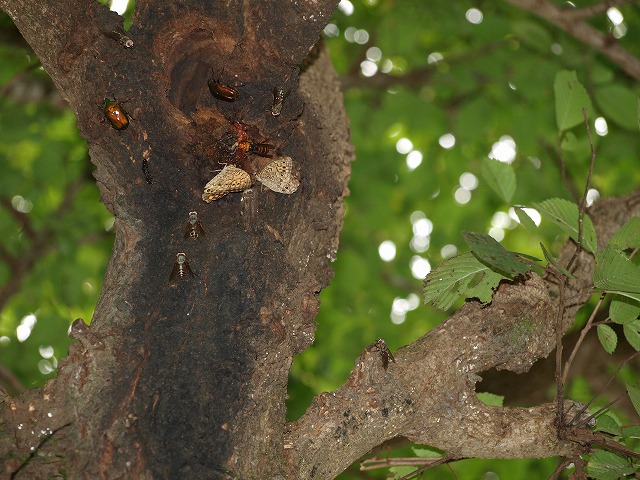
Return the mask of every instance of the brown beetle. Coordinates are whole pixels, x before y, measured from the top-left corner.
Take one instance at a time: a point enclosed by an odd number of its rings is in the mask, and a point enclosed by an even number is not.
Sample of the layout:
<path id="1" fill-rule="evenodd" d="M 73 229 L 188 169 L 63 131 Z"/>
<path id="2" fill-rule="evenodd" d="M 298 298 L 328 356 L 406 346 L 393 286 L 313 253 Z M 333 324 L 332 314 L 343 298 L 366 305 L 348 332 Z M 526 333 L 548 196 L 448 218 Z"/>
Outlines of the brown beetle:
<path id="1" fill-rule="evenodd" d="M 129 118 L 128 114 L 116 99 L 112 100 L 104 98 L 102 107 L 104 116 L 116 130 L 125 130 L 129 125 Z"/>
<path id="2" fill-rule="evenodd" d="M 210 79 L 208 82 L 208 87 L 212 95 L 218 99 L 230 102 L 232 102 L 238 99 L 239 95 L 238 91 L 234 88 L 230 86 L 226 85 L 215 79 Z"/>

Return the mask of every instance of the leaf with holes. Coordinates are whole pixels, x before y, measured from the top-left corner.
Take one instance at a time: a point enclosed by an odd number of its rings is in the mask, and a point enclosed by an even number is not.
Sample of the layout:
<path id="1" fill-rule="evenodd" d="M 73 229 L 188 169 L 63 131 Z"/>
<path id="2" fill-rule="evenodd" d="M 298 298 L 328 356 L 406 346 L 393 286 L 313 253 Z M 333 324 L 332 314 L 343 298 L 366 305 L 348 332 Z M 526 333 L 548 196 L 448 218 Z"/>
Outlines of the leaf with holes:
<path id="1" fill-rule="evenodd" d="M 493 294 L 493 290 L 504 276 L 495 272 L 481 262 L 470 253 L 464 253 L 451 258 L 443 262 L 430 272 L 425 278 L 423 291 L 425 303 L 430 305 L 437 309 L 445 310 L 451 307 L 456 299 L 462 296 L 466 298 L 477 298 L 484 303 L 490 302 Z"/>
<path id="2" fill-rule="evenodd" d="M 578 217 L 578 206 L 574 203 L 566 199 L 553 198 L 532 205 L 544 216 L 548 218 L 561 227 L 561 229 L 571 237 L 574 241 L 578 241 L 579 226 Z M 595 253 L 597 249 L 597 241 L 595 229 L 588 215 L 584 214 L 583 219 L 582 243 L 584 248 L 591 253 Z"/>
<path id="3" fill-rule="evenodd" d="M 617 345 L 617 335 L 615 331 L 608 325 L 601 324 L 597 326 L 597 336 L 605 351 L 610 354 L 614 352 Z"/>

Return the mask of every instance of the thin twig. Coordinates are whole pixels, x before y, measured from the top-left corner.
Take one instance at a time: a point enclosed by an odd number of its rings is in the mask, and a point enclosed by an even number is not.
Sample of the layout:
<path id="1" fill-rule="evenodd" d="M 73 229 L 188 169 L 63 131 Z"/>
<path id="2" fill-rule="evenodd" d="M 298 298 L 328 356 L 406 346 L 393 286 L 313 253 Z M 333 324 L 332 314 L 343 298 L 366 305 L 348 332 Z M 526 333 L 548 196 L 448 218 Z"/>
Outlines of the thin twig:
<path id="1" fill-rule="evenodd" d="M 581 416 L 596 399 L 606 390 L 623 367 L 625 365 L 635 357 L 640 354 L 640 352 L 636 352 L 622 362 L 621 362 L 617 369 L 609 379 L 605 385 L 596 394 L 592 399 L 577 412 L 569 423 L 569 425 L 573 425 L 576 420 Z M 622 394 L 608 405 L 600 409 L 593 414 L 583 420 L 583 424 L 588 423 L 591 419 L 596 417 L 597 415 L 624 396 L 624 394 Z M 633 386 L 638 383 L 637 381 Z"/>
<path id="2" fill-rule="evenodd" d="M 562 458 L 553 473 L 550 475 L 549 480 L 553 480 L 557 478 L 566 468 L 566 467 L 572 463 L 572 459 Z"/>
<path id="3" fill-rule="evenodd" d="M 556 399 L 557 405 L 556 418 L 557 426 L 561 432 L 560 428 L 564 425 L 564 383 L 567 373 L 562 373 L 562 355 L 563 351 L 562 338 L 562 321 L 564 317 L 565 306 L 564 301 L 565 290 L 568 279 L 566 277 L 560 285 L 558 311 L 556 319 L 556 356 L 555 361 Z M 596 156 L 587 115 L 586 108 L 582 107 L 582 112 L 586 127 L 591 149 L 591 158 L 587 180 L 586 179 L 584 192 L 578 208 L 578 228 L 577 247 L 572 257 L 565 268 L 569 271 L 573 263 L 578 257 L 582 249 L 583 231 L 583 221 L 587 194 L 589 189 Z"/>
<path id="4" fill-rule="evenodd" d="M 435 459 L 419 457 L 398 457 L 394 458 L 373 458 L 365 460 L 360 464 L 360 471 L 366 471 L 397 466 L 423 466 L 432 464 Z"/>
<path id="5" fill-rule="evenodd" d="M 420 474 L 426 470 L 450 461 L 454 459 L 445 455 L 432 463 L 424 466 L 400 478 L 399 480 L 408 480 L 413 477 Z"/>
<path id="6" fill-rule="evenodd" d="M 578 340 L 575 345 L 569 358 L 565 364 L 563 376 L 562 378 L 563 382 L 566 382 L 569 370 L 577 352 L 591 327 L 594 320 L 601 306 L 606 295 L 606 292 L 603 292 L 598 301 L 598 302 L 588 320 L 581 332 Z"/>

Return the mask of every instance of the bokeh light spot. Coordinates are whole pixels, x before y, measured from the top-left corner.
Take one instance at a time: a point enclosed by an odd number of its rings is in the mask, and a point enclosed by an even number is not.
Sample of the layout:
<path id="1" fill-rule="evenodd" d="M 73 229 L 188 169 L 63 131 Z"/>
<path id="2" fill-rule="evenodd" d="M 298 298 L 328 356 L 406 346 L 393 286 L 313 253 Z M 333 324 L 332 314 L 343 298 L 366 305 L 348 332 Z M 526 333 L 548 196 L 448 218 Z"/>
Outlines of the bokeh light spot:
<path id="1" fill-rule="evenodd" d="M 475 8 L 471 8 L 465 13 L 465 17 L 468 22 L 474 24 L 479 24 L 481 23 L 483 19 L 483 15 L 481 11 L 479 9 Z"/>
<path id="2" fill-rule="evenodd" d="M 440 254 L 443 259 L 447 259 L 452 257 L 456 255 L 457 253 L 457 247 L 452 244 L 448 244 L 444 246 L 440 249 Z"/>
<path id="3" fill-rule="evenodd" d="M 605 118 L 601 117 L 599 117 L 595 119 L 594 124 L 594 128 L 596 132 L 599 136 L 604 136 L 608 134 L 608 125 Z"/>
<path id="4" fill-rule="evenodd" d="M 461 205 L 465 205 L 466 204 L 470 201 L 471 197 L 471 192 L 461 187 L 460 187 L 455 190 L 454 194 L 454 198 L 457 203 Z"/>
<path id="5" fill-rule="evenodd" d="M 600 194 L 598 190 L 592 188 L 588 190 L 586 198 L 586 203 L 587 207 L 591 206 L 592 204 L 600 198 Z"/>
<path id="6" fill-rule="evenodd" d="M 440 146 L 445 149 L 451 149 L 455 146 L 456 140 L 454 135 L 450 133 L 448 133 L 441 136 L 438 141 Z"/>
<path id="7" fill-rule="evenodd" d="M 416 150 L 412 150 L 407 154 L 406 161 L 407 166 L 409 169 L 411 171 L 418 167 L 422 163 L 423 155 L 420 151 Z"/>
<path id="8" fill-rule="evenodd" d="M 378 67 L 373 61 L 368 60 L 364 60 L 360 65 L 363 76 L 367 77 L 371 77 L 377 73 Z"/>
<path id="9" fill-rule="evenodd" d="M 515 160 L 516 154 L 516 144 L 513 138 L 507 135 L 500 137 L 499 141 L 493 144 L 491 151 L 489 154 L 489 158 L 497 160 L 506 163 L 510 164 Z"/>
<path id="10" fill-rule="evenodd" d="M 378 251 L 380 257 L 383 261 L 388 262 L 392 261 L 396 255 L 396 247 L 394 242 L 390 240 L 387 240 L 382 242 L 379 246 Z"/>
<path id="11" fill-rule="evenodd" d="M 398 153 L 402 154 L 406 154 L 412 151 L 413 149 L 413 143 L 407 138 L 404 137 L 399 139 L 396 143 L 396 149 Z"/>
<path id="12" fill-rule="evenodd" d="M 377 47 L 371 47 L 367 50 L 366 54 L 366 58 L 371 61 L 376 62 L 380 61 L 382 57 L 382 51 Z"/>
<path id="13" fill-rule="evenodd" d="M 341 12 L 347 16 L 353 15 L 354 11 L 354 6 L 352 2 L 348 0 L 340 0 L 338 7 L 338 8 Z"/>
<path id="14" fill-rule="evenodd" d="M 430 262 L 426 259 L 417 255 L 412 257 L 410 263 L 410 267 L 412 274 L 414 278 L 422 280 L 431 271 L 431 267 Z"/>
<path id="15" fill-rule="evenodd" d="M 469 172 L 465 172 L 459 177 L 460 186 L 466 190 L 472 191 L 472 190 L 476 189 L 479 183 L 478 178 L 473 174 Z"/>

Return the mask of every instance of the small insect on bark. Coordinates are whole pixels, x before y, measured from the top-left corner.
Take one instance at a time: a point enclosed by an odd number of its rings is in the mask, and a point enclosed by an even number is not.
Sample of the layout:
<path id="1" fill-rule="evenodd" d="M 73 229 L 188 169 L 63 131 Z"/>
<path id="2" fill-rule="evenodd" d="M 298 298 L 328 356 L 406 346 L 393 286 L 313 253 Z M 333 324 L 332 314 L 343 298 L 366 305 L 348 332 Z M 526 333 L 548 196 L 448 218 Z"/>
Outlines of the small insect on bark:
<path id="1" fill-rule="evenodd" d="M 198 238 L 201 234 L 204 237 L 205 233 L 199 220 L 198 221 L 198 216 L 197 212 L 193 211 L 189 213 L 188 222 L 184 236 L 185 240 L 189 237 L 193 238 L 194 240 Z"/>
<path id="2" fill-rule="evenodd" d="M 124 47 L 128 49 L 133 47 L 134 43 L 125 33 L 120 31 L 114 30 L 115 31 L 102 32 L 105 36 L 116 41 Z"/>
<path id="3" fill-rule="evenodd" d="M 218 99 L 230 102 L 232 102 L 238 99 L 239 95 L 238 91 L 234 88 L 230 86 L 225 85 L 218 80 L 214 79 L 210 79 L 208 82 L 208 87 L 212 95 Z"/>
<path id="4" fill-rule="evenodd" d="M 381 338 L 368 347 L 379 352 L 381 356 L 384 370 L 385 369 L 386 371 L 390 360 L 394 363 L 396 363 L 395 359 L 387 345 L 384 339 Z"/>
<path id="5" fill-rule="evenodd" d="M 275 87 L 274 90 L 274 101 L 272 107 L 271 112 L 273 116 L 279 116 L 281 112 L 286 95 L 282 87 Z"/>
<path id="6" fill-rule="evenodd" d="M 235 150 L 240 152 L 245 153 L 249 152 L 267 158 L 273 158 L 269 151 L 274 148 L 274 146 L 266 143 L 257 143 L 247 140 L 243 140 L 235 143 L 234 146 Z"/>
<path id="7" fill-rule="evenodd" d="M 129 125 L 129 118 L 128 114 L 116 99 L 112 100 L 104 98 L 102 107 L 104 116 L 109 122 L 113 128 L 120 131 L 126 129 Z"/>
<path id="8" fill-rule="evenodd" d="M 169 281 L 170 283 L 175 282 L 179 279 L 183 279 L 183 278 L 188 275 L 194 278 L 194 274 L 189 265 L 184 252 L 181 252 L 176 255 L 176 261 L 170 275 Z"/>

